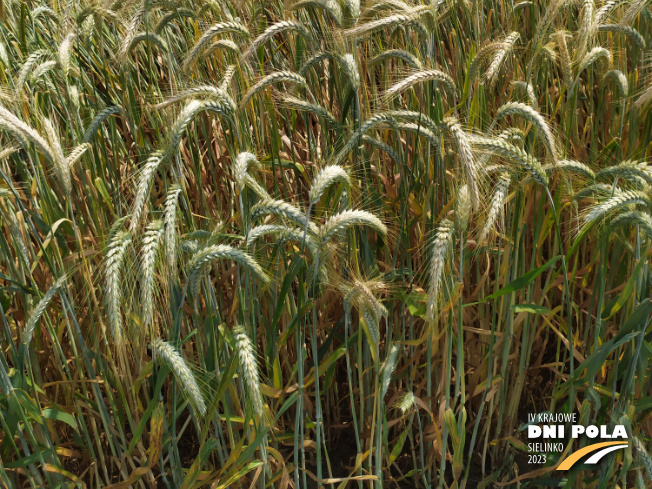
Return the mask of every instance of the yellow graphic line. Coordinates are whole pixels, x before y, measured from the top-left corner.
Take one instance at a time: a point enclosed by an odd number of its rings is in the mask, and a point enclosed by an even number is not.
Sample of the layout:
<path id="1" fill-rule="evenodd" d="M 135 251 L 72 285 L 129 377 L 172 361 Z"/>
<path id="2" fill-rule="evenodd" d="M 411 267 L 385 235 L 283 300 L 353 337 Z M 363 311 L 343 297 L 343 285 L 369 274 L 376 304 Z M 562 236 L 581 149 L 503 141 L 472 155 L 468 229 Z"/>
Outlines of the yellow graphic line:
<path id="1" fill-rule="evenodd" d="M 614 441 L 612 442 L 604 442 L 590 445 L 581 449 L 567 457 L 557 468 L 556 470 L 568 470 L 581 458 L 590 453 L 605 447 L 616 445 L 622 445 L 626 446 L 626 441 Z"/>

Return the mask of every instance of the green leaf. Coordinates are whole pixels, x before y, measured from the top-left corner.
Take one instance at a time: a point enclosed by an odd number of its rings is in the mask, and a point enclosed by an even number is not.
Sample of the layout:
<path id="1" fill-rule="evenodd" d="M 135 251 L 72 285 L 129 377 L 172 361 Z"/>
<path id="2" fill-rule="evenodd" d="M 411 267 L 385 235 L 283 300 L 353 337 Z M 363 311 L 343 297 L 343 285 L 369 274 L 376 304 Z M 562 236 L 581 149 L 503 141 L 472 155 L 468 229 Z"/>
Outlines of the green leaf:
<path id="1" fill-rule="evenodd" d="M 635 411 L 638 413 L 639 412 L 644 412 L 650 409 L 652 409 L 652 396 L 647 396 L 641 398 L 637 400 L 635 407 Z"/>
<path id="2" fill-rule="evenodd" d="M 43 417 L 48 419 L 52 419 L 66 423 L 74 429 L 78 431 L 78 427 L 76 421 L 72 415 L 63 411 L 59 409 L 53 408 L 47 408 L 42 411 Z"/>
<path id="3" fill-rule="evenodd" d="M 226 482 L 218 486 L 217 485 L 217 489 L 225 489 L 229 487 L 237 481 L 243 478 L 246 474 L 259 467 L 263 462 L 259 460 L 254 460 L 240 470 L 236 472 L 229 477 Z"/>
<path id="4" fill-rule="evenodd" d="M 548 314 L 552 313 L 552 310 L 546 307 L 534 304 L 515 304 L 512 309 L 515 313 L 526 312 L 534 314 Z"/>
<path id="5" fill-rule="evenodd" d="M 485 298 L 482 302 L 495 299 L 507 294 L 512 293 L 523 288 L 530 283 L 549 268 L 560 259 L 560 256 L 555 256 L 543 265 L 522 275 L 495 293 Z"/>
<path id="6" fill-rule="evenodd" d="M 223 372 L 218 386 L 213 396 L 212 397 L 213 399 L 211 403 L 208 407 L 206 419 L 211 419 L 213 418 L 222 399 L 223 394 L 231 383 L 233 378 L 237 371 L 238 363 L 238 359 L 237 354 L 234 354 L 229 358 L 228 363 Z M 202 440 L 206 440 L 211 427 L 211 423 L 206 423 L 202 431 Z"/>
<path id="7" fill-rule="evenodd" d="M 408 433 L 407 429 L 402 432 L 392 450 L 389 459 L 389 464 L 393 463 L 398 457 L 401 453 Z"/>
<path id="8" fill-rule="evenodd" d="M 26 468 L 30 465 L 39 463 L 42 457 L 47 459 L 47 458 L 52 456 L 53 450 L 51 449 L 46 449 L 39 453 L 34 453 L 28 456 L 24 457 L 12 462 L 5 463 L 4 467 L 13 469 L 14 468 Z"/>
<path id="9" fill-rule="evenodd" d="M 426 313 L 426 308 L 427 296 L 425 293 L 421 293 L 413 291 L 409 294 L 405 294 L 403 293 L 401 298 L 405 303 L 408 307 L 409 311 L 412 316 L 425 317 Z"/>
<path id="10" fill-rule="evenodd" d="M 598 371 L 605 363 L 609 354 L 624 343 L 626 343 L 640 334 L 640 332 L 632 332 L 619 339 L 614 338 L 603 344 L 587 357 L 577 368 L 575 372 L 575 379 L 579 377 L 579 373 L 586 369 L 586 373 L 583 378 L 583 380 L 587 380 L 593 378 Z"/>
<path id="11" fill-rule="evenodd" d="M 21 389 L 14 389 L 14 393 L 17 399 L 19 404 L 23 409 L 26 415 L 30 417 L 35 421 L 42 424 L 41 415 L 40 409 L 35 400 L 30 397 L 27 392 Z"/>
<path id="12" fill-rule="evenodd" d="M 272 328 L 278 328 L 278 323 L 285 308 L 285 300 L 297 275 L 304 265 L 302 259 L 297 256 L 293 262 L 290 269 L 284 278 L 279 294 L 276 301 L 274 317 L 272 324 Z"/>
<path id="13" fill-rule="evenodd" d="M 648 318 L 652 312 L 652 299 L 647 298 L 641 302 L 627 318 L 627 319 L 614 339 L 617 340 L 628 334 L 635 329 L 639 332 L 644 333 L 647 327 Z"/>
<path id="14" fill-rule="evenodd" d="M 199 454 L 192 464 L 185 477 L 181 485 L 181 489 L 189 489 L 193 487 L 200 473 L 201 469 L 207 462 L 208 458 L 218 445 L 217 439 L 208 439 L 203 445 L 200 450 Z"/>
<path id="15" fill-rule="evenodd" d="M 620 294 L 609 303 L 604 309 L 602 313 L 602 319 L 608 319 L 615 315 L 625 304 L 631 300 L 635 293 L 635 289 L 642 264 L 647 262 L 644 260 L 640 260 L 632 272 L 623 289 Z"/>
<path id="16" fill-rule="evenodd" d="M 145 413 L 144 413 L 128 448 L 128 453 L 131 454 L 135 448 L 143 433 L 146 427 L 150 417 L 154 409 L 158 404 L 158 396 L 155 396 L 149 403 Z M 163 367 L 157 374 L 156 384 L 154 392 L 160 392 L 167 376 L 166 371 L 167 367 Z"/>

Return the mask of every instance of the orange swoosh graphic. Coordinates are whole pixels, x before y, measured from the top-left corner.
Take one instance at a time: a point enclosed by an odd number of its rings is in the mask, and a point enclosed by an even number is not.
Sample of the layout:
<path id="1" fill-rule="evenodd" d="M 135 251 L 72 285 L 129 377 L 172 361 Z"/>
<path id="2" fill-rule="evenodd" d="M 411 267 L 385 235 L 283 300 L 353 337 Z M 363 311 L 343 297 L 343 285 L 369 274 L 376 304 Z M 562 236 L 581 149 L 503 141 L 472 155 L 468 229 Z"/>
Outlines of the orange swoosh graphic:
<path id="1" fill-rule="evenodd" d="M 604 442 L 590 445 L 583 448 L 574 453 L 569 456 L 558 466 L 556 470 L 569 470 L 579 459 L 588 454 L 595 451 L 605 447 L 616 445 L 627 445 L 626 441 L 616 441 L 612 442 Z"/>

